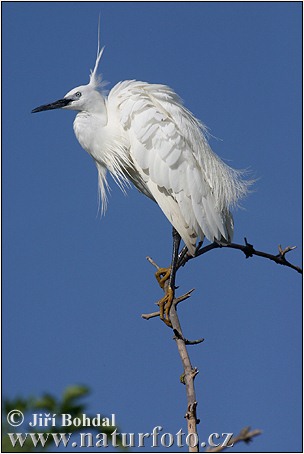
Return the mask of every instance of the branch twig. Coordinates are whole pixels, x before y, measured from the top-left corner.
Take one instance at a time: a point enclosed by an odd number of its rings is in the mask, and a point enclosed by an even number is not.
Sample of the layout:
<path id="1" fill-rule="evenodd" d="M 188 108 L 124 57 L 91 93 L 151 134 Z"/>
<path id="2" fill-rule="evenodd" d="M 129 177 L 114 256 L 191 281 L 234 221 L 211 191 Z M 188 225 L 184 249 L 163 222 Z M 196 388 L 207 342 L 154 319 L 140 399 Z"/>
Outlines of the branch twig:
<path id="1" fill-rule="evenodd" d="M 257 429 L 250 431 L 250 426 L 243 428 L 237 436 L 232 438 L 230 441 L 228 446 L 226 446 L 220 445 L 212 448 L 208 448 L 204 451 L 210 453 L 214 453 L 221 452 L 227 448 L 233 446 L 237 443 L 243 440 L 246 444 L 247 443 L 251 442 L 253 437 L 254 437 L 261 434 L 262 432 L 261 430 Z"/>
<path id="2" fill-rule="evenodd" d="M 246 258 L 253 257 L 254 255 L 266 258 L 278 264 L 289 267 L 302 274 L 302 269 L 286 260 L 285 255 L 296 248 L 295 246 L 289 246 L 284 249 L 279 244 L 279 254 L 275 255 L 260 251 L 254 249 L 253 245 L 247 242 L 246 237 L 244 245 L 233 243 L 217 243 L 215 242 L 197 250 L 195 256 L 185 255 L 182 257 L 178 264 L 178 268 L 185 265 L 188 261 L 199 256 L 204 254 L 211 250 L 219 248 L 230 248 L 240 250 L 245 254 Z"/>

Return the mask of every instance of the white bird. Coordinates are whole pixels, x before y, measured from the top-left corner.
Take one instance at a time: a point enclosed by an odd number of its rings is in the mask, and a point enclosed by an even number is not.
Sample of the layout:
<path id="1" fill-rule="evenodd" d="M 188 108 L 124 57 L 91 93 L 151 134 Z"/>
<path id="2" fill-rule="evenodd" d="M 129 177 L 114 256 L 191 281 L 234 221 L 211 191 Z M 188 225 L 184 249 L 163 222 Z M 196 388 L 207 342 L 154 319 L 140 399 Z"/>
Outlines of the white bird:
<path id="1" fill-rule="evenodd" d="M 212 150 L 208 143 L 206 135 L 206 127 L 185 108 L 177 94 L 168 86 L 131 80 L 120 82 L 112 88 L 107 97 L 102 92 L 101 77 L 97 75 L 98 66 L 104 49 L 98 44 L 97 58 L 88 84 L 74 88 L 58 101 L 35 108 L 32 113 L 59 108 L 74 110 L 78 112 L 74 121 L 74 132 L 80 144 L 94 159 L 98 170 L 98 177 L 103 213 L 107 206 L 107 170 L 124 192 L 130 181 L 138 190 L 156 202 L 184 242 L 190 254 L 195 255 L 197 241 L 206 238 L 211 242 L 231 242 L 234 228 L 232 215 L 230 209 L 237 204 L 239 199 L 246 195 L 250 182 L 243 179 L 242 172 L 233 169 L 224 163 Z"/>

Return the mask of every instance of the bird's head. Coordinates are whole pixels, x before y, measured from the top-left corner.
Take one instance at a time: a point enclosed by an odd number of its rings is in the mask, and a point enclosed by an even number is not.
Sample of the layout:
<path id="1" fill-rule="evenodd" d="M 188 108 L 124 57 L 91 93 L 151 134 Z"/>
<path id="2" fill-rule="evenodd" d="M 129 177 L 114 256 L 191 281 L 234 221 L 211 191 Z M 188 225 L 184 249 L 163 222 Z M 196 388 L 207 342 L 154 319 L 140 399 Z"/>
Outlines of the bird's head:
<path id="1" fill-rule="evenodd" d="M 99 38 L 99 28 L 98 31 L 98 47 L 96 60 L 94 69 L 91 71 L 89 83 L 75 88 L 69 91 L 63 98 L 49 104 L 42 105 L 32 110 L 33 113 L 61 108 L 71 110 L 93 112 L 91 113 L 102 111 L 104 104 L 104 100 L 102 95 L 98 89 L 101 85 L 101 77 L 97 73 L 99 63 L 103 53 L 104 47 L 100 49 Z"/>

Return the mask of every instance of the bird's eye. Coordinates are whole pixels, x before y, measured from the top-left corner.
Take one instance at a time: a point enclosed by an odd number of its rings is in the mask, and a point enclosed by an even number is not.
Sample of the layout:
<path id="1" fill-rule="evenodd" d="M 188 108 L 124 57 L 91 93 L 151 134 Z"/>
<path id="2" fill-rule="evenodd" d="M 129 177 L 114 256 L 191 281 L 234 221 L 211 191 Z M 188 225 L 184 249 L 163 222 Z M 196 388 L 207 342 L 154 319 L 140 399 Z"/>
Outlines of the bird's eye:
<path id="1" fill-rule="evenodd" d="M 76 92 L 75 95 L 78 99 L 79 98 L 81 97 L 81 92 Z"/>

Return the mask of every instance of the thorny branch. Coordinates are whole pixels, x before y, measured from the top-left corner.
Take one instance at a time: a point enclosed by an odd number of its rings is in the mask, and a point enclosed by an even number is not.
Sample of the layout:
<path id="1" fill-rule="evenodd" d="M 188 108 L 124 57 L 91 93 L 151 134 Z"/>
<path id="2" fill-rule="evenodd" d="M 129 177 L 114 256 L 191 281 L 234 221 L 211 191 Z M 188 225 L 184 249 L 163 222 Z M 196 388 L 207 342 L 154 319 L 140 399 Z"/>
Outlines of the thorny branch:
<path id="1" fill-rule="evenodd" d="M 183 295 L 174 299 L 170 311 L 170 318 L 174 335 L 173 339 L 176 342 L 183 366 L 184 371 L 179 380 L 186 386 L 187 402 L 188 406 L 185 416 L 188 428 L 188 435 L 192 433 L 197 443 L 194 447 L 189 446 L 189 452 L 199 452 L 199 441 L 197 431 L 197 425 L 200 422 L 196 412 L 197 404 L 194 385 L 194 379 L 199 372 L 196 367 L 192 367 L 186 345 L 193 345 L 201 343 L 205 339 L 200 339 L 192 341 L 186 339 L 183 335 L 179 319 L 177 313 L 177 305 L 181 302 L 189 298 L 194 289 Z M 285 255 L 296 248 L 295 246 L 289 246 L 284 249 L 279 245 L 279 253 L 275 255 L 255 250 L 252 244 L 248 243 L 247 239 L 244 237 L 245 245 L 233 243 L 226 244 L 215 242 L 202 248 L 200 243 L 194 256 L 187 255 L 187 250 L 183 250 L 180 254 L 176 269 L 176 271 L 190 260 L 206 253 L 211 250 L 223 247 L 240 250 L 244 253 L 246 258 L 253 257 L 254 255 L 266 258 L 278 264 L 289 267 L 302 274 L 302 269 L 286 260 Z M 262 433 L 259 429 L 250 431 L 249 426 L 241 430 L 239 434 L 230 440 L 230 447 L 241 441 L 249 443 L 253 437 Z M 207 448 L 205 452 L 221 452 L 227 447 L 220 445 L 212 448 Z M 142 314 L 142 317 L 147 320 L 154 317 L 160 316 L 160 311 L 147 314 Z M 158 265 L 149 257 L 147 257 L 148 261 L 159 270 Z M 165 293 L 170 280 L 167 280 L 164 287 Z"/>
<path id="2" fill-rule="evenodd" d="M 253 257 L 254 255 L 266 258 L 278 264 L 289 267 L 293 269 L 302 274 L 302 269 L 286 260 L 285 255 L 290 251 L 294 250 L 297 246 L 288 246 L 283 250 L 280 244 L 278 247 L 279 251 L 277 255 L 270 254 L 262 251 L 255 250 L 252 244 L 248 243 L 246 238 L 244 238 L 245 243 L 244 245 L 233 243 L 219 243 L 215 242 L 202 248 L 198 248 L 194 257 L 187 254 L 182 256 L 178 263 L 178 268 L 185 265 L 188 261 L 199 256 L 204 254 L 211 250 L 219 248 L 230 248 L 240 250 L 245 254 L 246 258 Z"/>

